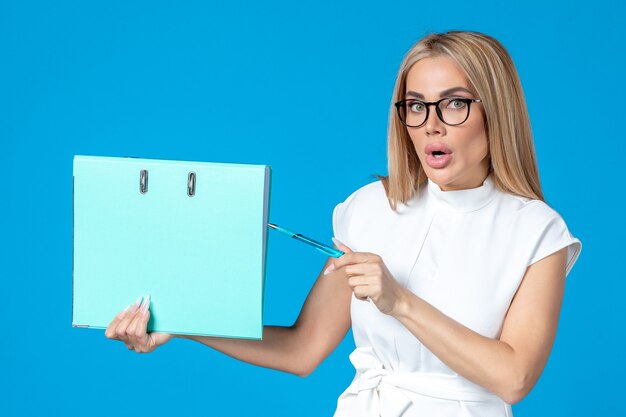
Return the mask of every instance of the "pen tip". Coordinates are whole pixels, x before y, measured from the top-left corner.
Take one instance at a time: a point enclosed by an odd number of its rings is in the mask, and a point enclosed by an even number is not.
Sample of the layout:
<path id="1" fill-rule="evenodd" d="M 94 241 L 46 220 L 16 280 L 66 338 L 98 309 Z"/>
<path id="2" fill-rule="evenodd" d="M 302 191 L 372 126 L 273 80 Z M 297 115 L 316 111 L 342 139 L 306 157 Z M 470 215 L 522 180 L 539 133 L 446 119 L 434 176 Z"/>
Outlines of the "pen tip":
<path id="1" fill-rule="evenodd" d="M 268 222 L 268 226 L 274 229 L 276 229 L 276 225 L 269 223 Z"/>

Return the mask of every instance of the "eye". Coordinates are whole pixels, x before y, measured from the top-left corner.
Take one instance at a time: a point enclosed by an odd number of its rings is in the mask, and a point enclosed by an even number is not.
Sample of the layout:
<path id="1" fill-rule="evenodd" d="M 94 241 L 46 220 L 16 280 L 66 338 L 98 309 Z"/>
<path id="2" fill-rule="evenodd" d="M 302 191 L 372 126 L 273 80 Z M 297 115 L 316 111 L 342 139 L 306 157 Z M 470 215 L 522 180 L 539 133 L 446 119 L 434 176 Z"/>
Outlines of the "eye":
<path id="1" fill-rule="evenodd" d="M 463 101 L 459 99 L 449 99 L 447 104 L 446 107 L 447 109 L 458 110 L 463 109 L 466 107 L 466 103 Z"/>
<path id="2" fill-rule="evenodd" d="M 410 102 L 408 103 L 410 111 L 415 112 L 423 112 L 425 109 L 425 107 L 423 103 L 419 102 Z"/>

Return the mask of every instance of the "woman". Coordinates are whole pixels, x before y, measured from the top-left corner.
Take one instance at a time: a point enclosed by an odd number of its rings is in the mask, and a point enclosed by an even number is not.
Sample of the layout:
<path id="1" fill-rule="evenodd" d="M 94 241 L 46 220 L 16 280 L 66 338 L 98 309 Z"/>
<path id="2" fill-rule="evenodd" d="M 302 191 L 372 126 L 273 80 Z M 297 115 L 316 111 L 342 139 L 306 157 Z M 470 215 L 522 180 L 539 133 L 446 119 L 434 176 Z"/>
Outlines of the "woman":
<path id="1" fill-rule="evenodd" d="M 352 324 L 357 349 L 349 356 L 357 371 L 354 381 L 339 398 L 335 416 L 512 416 L 510 404 L 520 401 L 533 387 L 546 364 L 556 333 L 565 279 L 581 251 L 581 241 L 571 236 L 562 218 L 543 201 L 529 120 L 519 79 L 510 56 L 497 40 L 476 32 L 454 32 L 428 35 L 413 46 L 404 59 L 396 81 L 388 137 L 389 175 L 356 191 L 333 210 L 334 243 L 347 254 L 338 259 L 330 258 L 312 289 L 295 324 L 290 327 L 265 326 L 262 341 L 186 336 L 245 362 L 306 376 L 335 349 Z M 119 313 L 106 330 L 107 337 L 122 340 L 130 350 L 149 353 L 175 336 L 145 332 L 150 312 L 148 301 Z"/>

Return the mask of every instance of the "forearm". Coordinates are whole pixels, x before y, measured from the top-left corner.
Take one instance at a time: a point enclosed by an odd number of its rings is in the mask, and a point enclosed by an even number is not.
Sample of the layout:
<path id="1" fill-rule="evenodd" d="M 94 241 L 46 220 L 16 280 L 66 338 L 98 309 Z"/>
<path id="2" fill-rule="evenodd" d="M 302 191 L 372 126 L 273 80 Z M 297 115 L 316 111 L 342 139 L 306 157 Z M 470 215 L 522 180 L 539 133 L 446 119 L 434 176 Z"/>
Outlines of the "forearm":
<path id="1" fill-rule="evenodd" d="M 293 327 L 264 326 L 262 340 L 241 339 L 190 335 L 178 335 L 177 337 L 196 341 L 215 349 L 234 358 L 259 366 L 278 370 L 298 375 L 305 374 L 303 363 L 305 363 L 302 350 L 298 349 L 296 333 Z"/>
<path id="2" fill-rule="evenodd" d="M 488 389 L 510 403 L 516 402 L 525 384 L 525 376 L 517 365 L 515 352 L 511 346 L 504 342 L 483 336 L 466 327 L 442 313 L 434 307 L 412 293 L 408 292 L 393 315 L 435 355 L 443 362 L 453 370 L 464 377 Z"/>

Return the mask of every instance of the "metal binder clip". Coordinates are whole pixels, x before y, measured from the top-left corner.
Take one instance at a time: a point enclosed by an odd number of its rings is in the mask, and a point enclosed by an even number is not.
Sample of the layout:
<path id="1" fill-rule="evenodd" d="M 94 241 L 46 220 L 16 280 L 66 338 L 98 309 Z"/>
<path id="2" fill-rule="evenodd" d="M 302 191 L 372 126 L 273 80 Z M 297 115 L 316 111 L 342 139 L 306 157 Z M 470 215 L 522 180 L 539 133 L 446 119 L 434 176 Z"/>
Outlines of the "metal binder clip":
<path id="1" fill-rule="evenodd" d="M 147 193 L 148 187 L 148 171 L 144 169 L 145 170 L 141 170 L 140 175 L 140 193 L 144 194 Z"/>
<path id="2" fill-rule="evenodd" d="M 193 197 L 195 195 L 196 179 L 196 175 L 194 172 L 190 172 L 188 176 L 188 188 L 187 193 L 189 197 Z"/>

